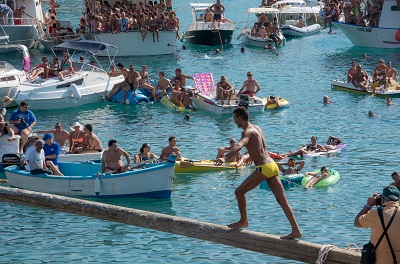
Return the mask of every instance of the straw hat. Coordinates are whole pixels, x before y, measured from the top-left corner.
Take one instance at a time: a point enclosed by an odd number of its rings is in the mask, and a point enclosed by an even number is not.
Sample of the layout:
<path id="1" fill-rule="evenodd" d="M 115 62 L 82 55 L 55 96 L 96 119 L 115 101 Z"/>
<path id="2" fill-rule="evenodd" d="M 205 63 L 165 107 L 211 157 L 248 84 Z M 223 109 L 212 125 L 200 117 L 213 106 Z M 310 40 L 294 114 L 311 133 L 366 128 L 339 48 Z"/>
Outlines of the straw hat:
<path id="1" fill-rule="evenodd" d="M 83 125 L 78 122 L 76 122 L 71 126 L 70 127 L 71 131 L 75 131 L 74 127 L 80 126 L 79 127 L 81 128 L 78 130 L 83 130 Z"/>
<path id="2" fill-rule="evenodd" d="M 2 99 L 2 105 L 3 107 L 7 107 L 9 105 L 13 102 L 13 99 L 8 96 L 4 96 Z"/>

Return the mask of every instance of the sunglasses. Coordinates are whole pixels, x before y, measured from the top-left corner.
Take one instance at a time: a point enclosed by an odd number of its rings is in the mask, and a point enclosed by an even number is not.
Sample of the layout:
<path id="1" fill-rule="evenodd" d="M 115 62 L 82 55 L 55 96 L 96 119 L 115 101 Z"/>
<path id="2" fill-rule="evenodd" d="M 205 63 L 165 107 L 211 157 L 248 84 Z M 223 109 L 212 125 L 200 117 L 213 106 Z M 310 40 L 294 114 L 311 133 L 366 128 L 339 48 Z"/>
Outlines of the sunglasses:
<path id="1" fill-rule="evenodd" d="M 248 77 L 253 75 L 247 75 Z"/>
<path id="2" fill-rule="evenodd" d="M 152 147 L 150 146 L 146 146 L 146 148 L 150 149 Z"/>
<path id="3" fill-rule="evenodd" d="M 55 126 L 55 128 L 60 128 L 60 126 Z"/>

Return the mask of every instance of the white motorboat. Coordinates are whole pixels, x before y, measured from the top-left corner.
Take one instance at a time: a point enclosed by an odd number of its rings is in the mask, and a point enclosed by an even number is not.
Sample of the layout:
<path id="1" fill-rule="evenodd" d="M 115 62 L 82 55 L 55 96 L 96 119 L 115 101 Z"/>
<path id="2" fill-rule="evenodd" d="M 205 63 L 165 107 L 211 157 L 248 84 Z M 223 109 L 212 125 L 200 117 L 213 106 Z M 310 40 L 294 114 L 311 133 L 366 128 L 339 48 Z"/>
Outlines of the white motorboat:
<path id="1" fill-rule="evenodd" d="M 110 33 L 90 33 L 90 39 L 96 41 L 101 42 L 108 43 L 118 48 L 118 54 L 110 54 L 123 57 L 128 56 L 136 56 L 159 55 L 166 55 L 175 53 L 176 40 L 176 31 L 159 31 L 159 41 L 153 42 L 152 36 L 152 32 L 148 32 L 144 40 L 142 38 L 141 32 L 138 30 L 130 30 L 126 32 L 114 34 Z M 98 54 L 98 56 L 108 56 L 107 51 L 103 51 Z"/>
<path id="2" fill-rule="evenodd" d="M 301 37 L 315 34 L 319 33 L 322 29 L 321 25 L 316 23 L 311 25 L 307 26 L 300 27 L 296 26 L 298 21 L 294 20 L 286 20 L 285 25 L 282 25 L 281 28 L 282 32 L 285 37 Z"/>
<path id="3" fill-rule="evenodd" d="M 212 28 L 212 22 L 205 22 L 204 18 L 207 10 L 212 4 L 206 3 L 190 3 L 192 15 L 192 22 L 184 33 L 183 37 L 187 43 L 191 44 L 211 46 L 220 46 L 230 44 L 232 39 L 234 30 L 236 25 L 227 21 L 221 21 L 218 26 L 217 21 Z"/>
<path id="4" fill-rule="evenodd" d="M 350 92 L 358 94 L 371 95 L 378 97 L 385 98 L 387 97 L 398 98 L 400 97 L 400 84 L 397 82 L 395 82 L 389 87 L 385 90 L 378 90 L 374 92 L 372 88 L 366 91 L 360 89 L 360 88 L 356 87 L 351 83 L 346 82 L 339 80 L 333 80 L 331 84 L 332 89 Z"/>
<path id="5" fill-rule="evenodd" d="M 296 20 L 301 15 L 305 24 L 311 25 L 316 23 L 323 24 L 323 20 L 319 13 L 322 6 L 316 2 L 300 0 L 282 0 L 271 5 L 272 9 L 278 10 L 278 17 L 281 24 L 285 24 L 287 20 Z M 274 17 L 276 12 L 267 12 L 266 15 L 271 22 Z"/>
<path id="6" fill-rule="evenodd" d="M 360 26 L 355 24 L 351 24 L 340 22 L 333 22 L 333 24 L 337 26 L 355 46 L 369 47 L 376 48 L 385 48 L 400 49 L 400 32 L 399 28 L 400 18 L 400 11 L 397 10 L 397 4 L 395 0 L 384 0 L 381 14 L 378 26 L 374 27 L 366 26 Z"/>
<path id="7" fill-rule="evenodd" d="M 94 56 L 106 50 L 111 49 L 118 50 L 115 46 L 109 44 L 84 40 L 80 41 L 69 41 L 53 47 L 53 50 L 67 50 L 85 52 L 92 55 L 98 66 L 94 66 L 80 62 L 73 62 L 73 66 L 77 71 L 73 74 L 68 76 L 62 80 L 57 77 L 52 77 L 45 80 L 39 77 L 31 82 L 27 80 L 20 84 L 15 90 L 15 95 L 14 100 L 18 105 L 22 101 L 28 101 L 30 109 L 61 109 L 80 106 L 101 101 L 107 90 L 112 88 L 114 84 L 124 81 L 124 76 L 113 77 L 111 79 Z M 114 58 L 110 58 L 110 63 L 113 62 Z"/>
<path id="8" fill-rule="evenodd" d="M 257 18 L 260 14 L 268 12 L 277 14 L 279 10 L 266 7 L 260 8 L 249 8 L 247 11 L 247 21 L 245 27 L 238 36 L 237 39 L 242 38 L 242 44 L 261 47 L 265 47 L 269 44 L 274 44 L 279 47 L 282 43 L 285 44 L 286 40 L 280 29 L 279 28 L 278 34 L 275 35 L 279 40 L 274 39 L 274 37 L 259 37 L 252 34 L 252 28 L 260 28 L 261 23 L 259 23 Z M 270 21 L 266 23 L 271 23 Z"/>
<path id="9" fill-rule="evenodd" d="M 28 49 L 33 47 L 35 43 L 44 32 L 42 23 L 40 22 L 45 20 L 44 19 L 42 8 L 42 2 L 37 0 L 0 0 L 0 4 L 7 4 L 14 10 L 25 4 L 25 12 L 33 17 L 33 18 L 28 17 L 24 15 L 21 19 L 15 18 L 13 20 L 13 24 L 4 24 L 0 26 L 2 32 L 9 36 L 9 44 L 18 44 L 26 46 Z"/>
<path id="10" fill-rule="evenodd" d="M 202 73 L 200 74 L 194 74 L 194 81 L 196 90 L 199 92 L 193 99 L 194 104 L 200 109 L 204 110 L 218 114 L 231 114 L 239 106 L 244 106 L 248 108 L 249 112 L 263 112 L 265 108 L 266 102 L 262 99 L 255 96 L 251 97 L 247 95 L 241 95 L 240 98 L 236 98 L 236 95 L 232 95 L 232 99 L 229 105 L 226 99 L 222 105 L 220 100 L 215 98 L 216 94 L 216 89 L 213 81 L 213 77 L 211 73 Z"/>

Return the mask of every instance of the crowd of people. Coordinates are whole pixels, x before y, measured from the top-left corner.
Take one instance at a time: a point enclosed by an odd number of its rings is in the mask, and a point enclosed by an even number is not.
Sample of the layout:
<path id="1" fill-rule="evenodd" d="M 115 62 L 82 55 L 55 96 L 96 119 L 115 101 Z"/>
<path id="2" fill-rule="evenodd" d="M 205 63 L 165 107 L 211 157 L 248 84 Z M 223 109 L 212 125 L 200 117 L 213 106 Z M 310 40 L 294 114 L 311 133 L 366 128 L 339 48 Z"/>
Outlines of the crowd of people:
<path id="1" fill-rule="evenodd" d="M 272 22 L 269 21 L 267 16 L 263 13 L 262 12 L 258 19 L 258 22 L 254 23 L 253 27 L 250 32 L 251 37 L 252 36 L 257 37 L 265 39 L 269 39 L 275 43 L 276 47 L 279 47 L 282 43 L 283 39 L 281 39 L 280 28 L 276 16 Z"/>
<path id="2" fill-rule="evenodd" d="M 352 65 L 348 71 L 347 76 L 347 81 L 352 83 L 355 87 L 360 89 L 363 91 L 373 92 L 382 91 L 387 91 L 394 86 L 398 85 L 398 71 L 392 66 L 390 61 L 385 64 L 383 59 L 378 59 L 378 65 L 375 67 L 371 77 L 365 70 L 363 70 L 361 65 L 353 61 Z"/>

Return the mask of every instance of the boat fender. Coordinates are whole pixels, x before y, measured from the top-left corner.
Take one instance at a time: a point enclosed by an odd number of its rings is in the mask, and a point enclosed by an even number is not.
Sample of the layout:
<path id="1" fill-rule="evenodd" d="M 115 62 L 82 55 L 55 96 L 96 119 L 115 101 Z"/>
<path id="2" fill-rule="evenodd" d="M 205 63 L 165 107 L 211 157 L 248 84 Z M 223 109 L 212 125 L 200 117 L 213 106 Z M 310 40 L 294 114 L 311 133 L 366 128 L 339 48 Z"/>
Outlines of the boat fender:
<path id="1" fill-rule="evenodd" d="M 78 88 L 76 84 L 75 85 L 74 83 L 70 85 L 71 94 L 77 99 L 80 99 L 81 97 L 81 95 Z"/>
<path id="2" fill-rule="evenodd" d="M 95 192 L 97 196 L 100 194 L 101 189 L 100 184 L 101 182 L 99 176 L 96 176 L 95 183 Z"/>

